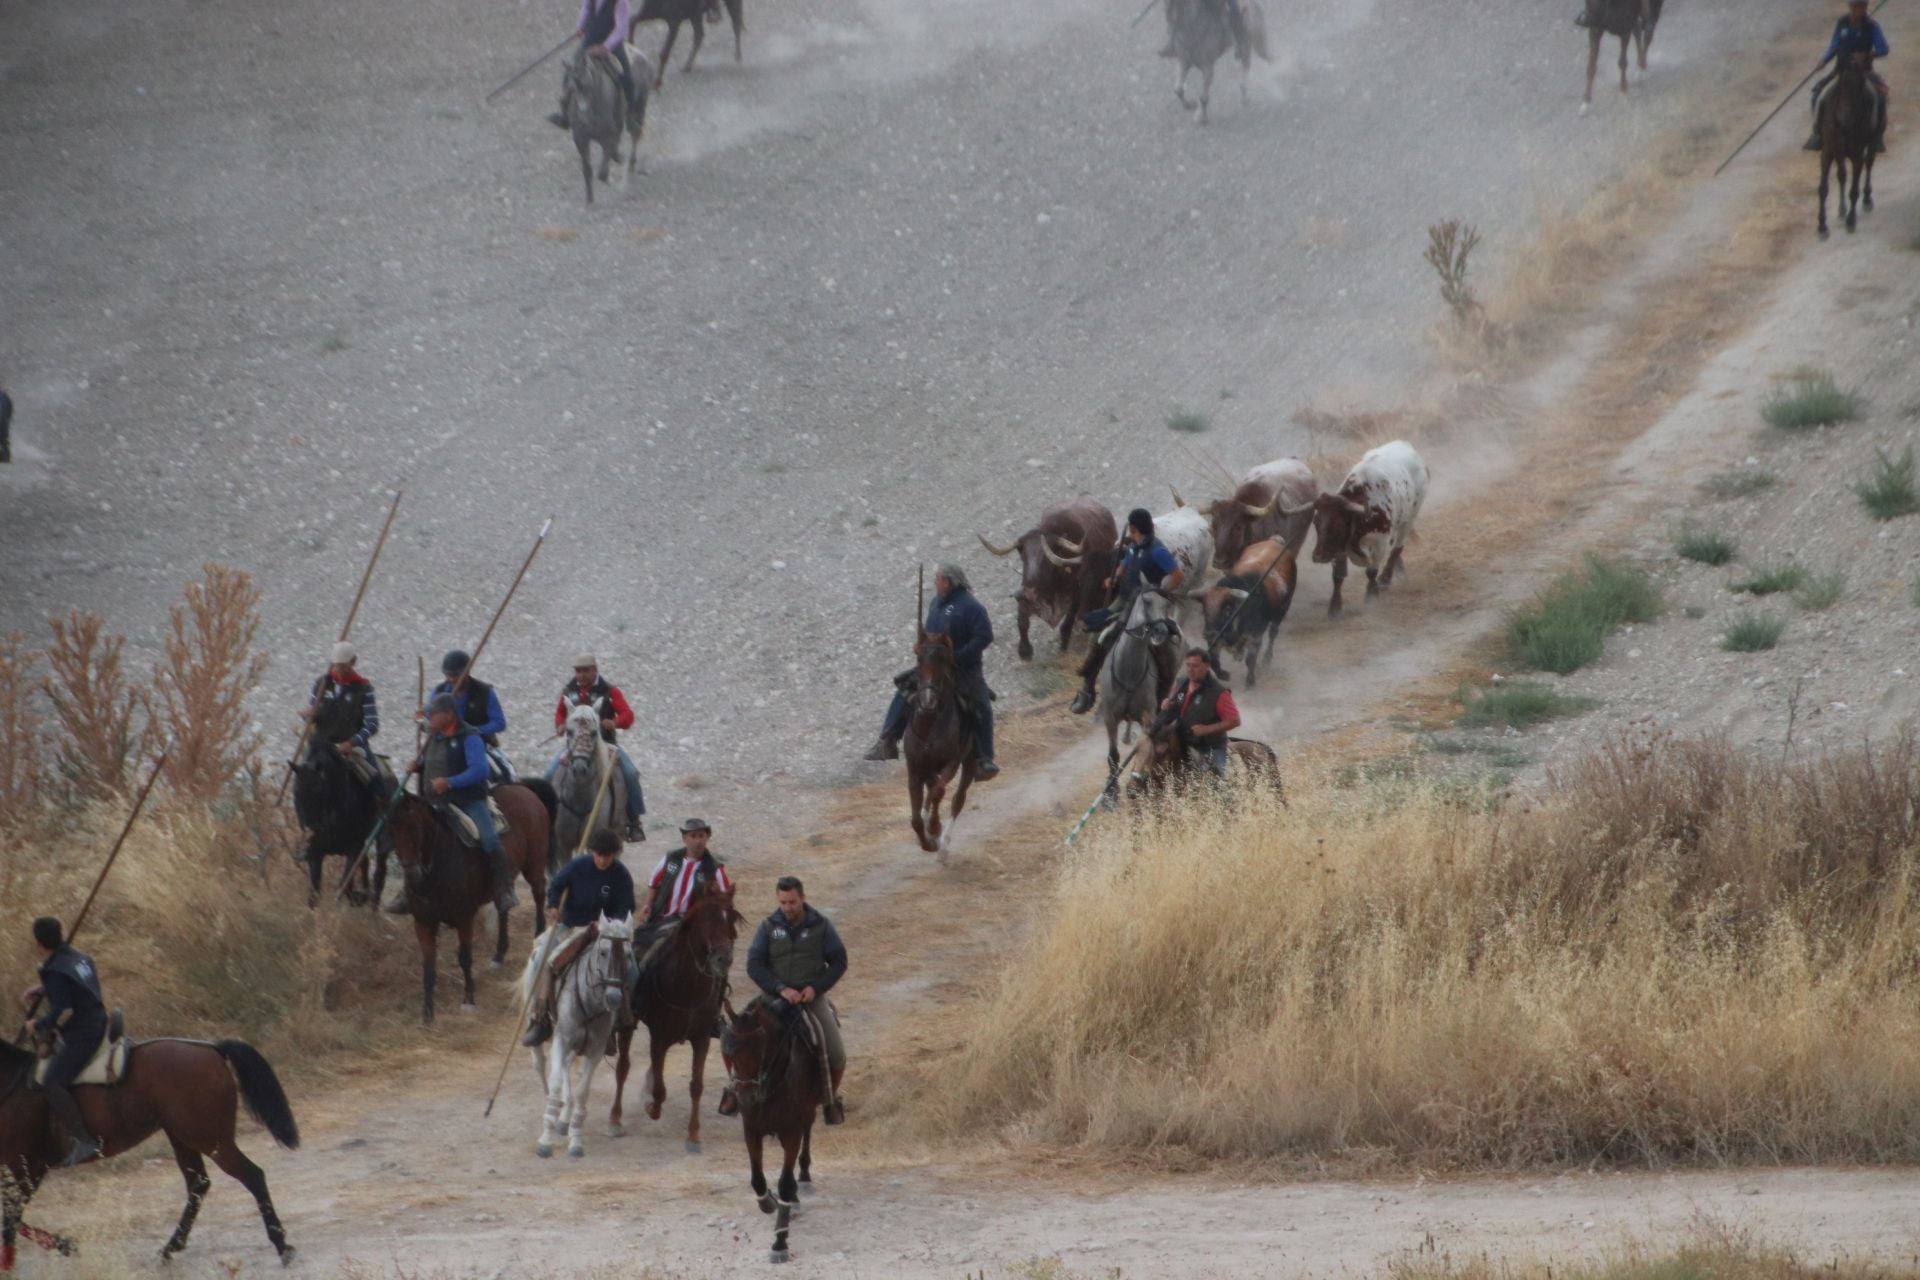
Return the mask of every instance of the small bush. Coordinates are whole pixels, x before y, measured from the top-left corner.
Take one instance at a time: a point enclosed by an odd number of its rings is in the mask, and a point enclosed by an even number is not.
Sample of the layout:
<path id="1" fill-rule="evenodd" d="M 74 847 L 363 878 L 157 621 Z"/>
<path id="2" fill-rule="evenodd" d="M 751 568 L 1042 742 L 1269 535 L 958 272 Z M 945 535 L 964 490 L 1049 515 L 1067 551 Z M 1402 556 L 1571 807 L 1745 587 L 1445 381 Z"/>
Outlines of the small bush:
<path id="1" fill-rule="evenodd" d="M 1456 220 L 1449 220 L 1429 227 L 1429 244 L 1424 256 L 1439 278 L 1442 297 L 1457 321 L 1464 325 L 1475 324 L 1481 312 L 1481 304 L 1467 281 L 1468 263 L 1471 254 L 1481 241 L 1476 227 Z"/>
<path id="2" fill-rule="evenodd" d="M 1735 543 L 1725 536 L 1691 525 L 1684 525 L 1675 536 L 1674 549 L 1683 558 L 1713 566 L 1724 565 L 1733 559 L 1736 549 Z"/>
<path id="3" fill-rule="evenodd" d="M 1507 641 L 1514 658 L 1533 668 L 1565 675 L 1599 659 L 1607 634 L 1622 623 L 1646 621 L 1658 616 L 1661 610 L 1657 589 L 1645 574 L 1634 568 L 1589 554 L 1584 570 L 1561 576 L 1531 604 L 1508 615 Z"/>
<path id="4" fill-rule="evenodd" d="M 788 467 L 784 462 L 770 461 L 760 465 L 760 471 L 764 474 L 775 475 L 787 473 Z"/>
<path id="5" fill-rule="evenodd" d="M 1737 592 L 1760 596 L 1792 591 L 1802 586 L 1808 576 L 1807 570 L 1800 566 L 1787 564 L 1769 566 L 1758 569 L 1746 579 L 1729 584 L 1730 589 Z"/>
<path id="6" fill-rule="evenodd" d="M 1860 399 L 1855 393 L 1842 390 L 1829 373 L 1819 372 L 1796 376 L 1789 387 L 1776 390 L 1762 406 L 1762 420 L 1778 430 L 1800 430 L 1855 420 L 1860 413 Z"/>
<path id="7" fill-rule="evenodd" d="M 1463 707 L 1454 724 L 1463 728 L 1501 727 L 1524 728 L 1545 719 L 1581 713 L 1595 705 L 1593 700 L 1563 694 L 1543 684 L 1527 681 L 1510 681 L 1476 690 L 1463 683 L 1456 699 Z"/>
<path id="8" fill-rule="evenodd" d="M 1210 427 L 1210 419 L 1203 413 L 1185 410 L 1181 410 L 1169 416 L 1166 425 L 1171 430 L 1182 433 L 1195 434 L 1207 431 Z"/>
<path id="9" fill-rule="evenodd" d="M 1758 652 L 1774 648 L 1784 630 L 1784 621 L 1771 614 L 1745 614 L 1733 622 L 1722 635 L 1719 647 L 1730 652 Z"/>
<path id="10" fill-rule="evenodd" d="M 155 670 L 155 717 L 171 747 L 166 771 L 170 784 L 183 796 L 211 800 L 243 773 L 245 763 L 261 746 L 245 704 L 266 669 L 267 656 L 253 649 L 259 626 L 259 591 L 245 572 L 210 562 L 203 566 L 204 580 L 187 584 L 184 604 L 170 609 L 170 628 L 164 642 L 164 660 Z"/>
<path id="11" fill-rule="evenodd" d="M 56 750 L 55 766 L 75 796 L 83 800 L 105 800 L 126 788 L 128 766 L 136 753 L 144 753 L 145 731 L 139 725 L 151 714 L 146 691 L 129 687 L 122 672 L 123 636 L 103 636 L 104 622 L 97 614 L 73 610 L 66 619 L 50 619 L 55 641 L 46 653 L 53 675 L 42 683 L 63 737 Z"/>
<path id="12" fill-rule="evenodd" d="M 1836 605 L 1844 593 L 1846 578 L 1844 572 L 1834 571 L 1829 573 L 1814 576 L 1793 594 L 1794 604 L 1804 612 L 1817 612 L 1826 610 Z"/>
<path id="13" fill-rule="evenodd" d="M 321 349 L 324 354 L 333 354 L 347 349 L 350 345 L 347 339 L 337 333 L 328 335 L 321 343 Z"/>
<path id="14" fill-rule="evenodd" d="M 32 697 L 39 684 L 36 672 L 40 656 L 27 649 L 24 635 L 16 631 L 0 636 L 0 830 L 27 825 L 38 813 L 45 769 L 40 746 L 41 718 Z M 0 858 L 0 888 L 7 888 L 6 873 L 11 869 L 12 858 Z"/>
<path id="15" fill-rule="evenodd" d="M 1869 477 L 1853 486 L 1853 490 L 1866 511 L 1876 519 L 1884 521 L 1920 512 L 1920 496 L 1916 496 L 1915 483 L 1916 458 L 1913 446 L 1909 445 L 1898 459 L 1893 459 L 1883 450 L 1876 449 L 1876 463 Z"/>
<path id="16" fill-rule="evenodd" d="M 1752 468 L 1743 468 L 1716 473 L 1703 481 L 1699 487 L 1703 493 L 1715 498 L 1724 500 L 1746 497 L 1765 490 L 1779 483 L 1777 477 L 1771 473 Z"/>

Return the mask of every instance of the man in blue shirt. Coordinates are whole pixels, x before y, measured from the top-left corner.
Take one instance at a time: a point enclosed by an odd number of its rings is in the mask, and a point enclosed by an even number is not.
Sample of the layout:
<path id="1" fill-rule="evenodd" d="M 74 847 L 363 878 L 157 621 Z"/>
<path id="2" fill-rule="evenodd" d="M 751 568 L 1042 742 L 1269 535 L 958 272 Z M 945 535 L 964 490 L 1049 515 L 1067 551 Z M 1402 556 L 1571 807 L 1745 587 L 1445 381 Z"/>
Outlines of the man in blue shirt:
<path id="1" fill-rule="evenodd" d="M 1120 548 L 1120 560 L 1108 585 L 1116 604 L 1087 616 L 1083 623 L 1094 636 L 1081 671 L 1083 685 L 1069 709 L 1075 714 L 1084 714 L 1095 706 L 1099 673 L 1118 636 L 1118 628 L 1110 625 L 1117 619 L 1123 623 L 1137 593 L 1146 587 L 1172 592 L 1184 583 L 1184 574 L 1172 552 L 1155 538 L 1152 514 L 1140 507 L 1130 512 Z M 1172 677 L 1171 671 L 1162 672 L 1162 696 Z"/>
<path id="2" fill-rule="evenodd" d="M 991 779 L 1001 771 L 994 761 L 992 693 L 985 681 L 982 666 L 983 655 L 994 639 L 989 615 L 972 592 L 964 570 L 953 564 L 942 564 L 934 571 L 935 596 L 923 626 L 928 635 L 946 635 L 952 640 L 958 692 L 970 701 L 976 759 L 975 778 L 980 781 Z M 917 673 L 910 670 L 895 678 L 896 691 L 885 717 L 879 739 L 863 758 L 879 761 L 899 758 L 898 745 L 909 723 L 908 696 L 917 689 Z"/>
<path id="3" fill-rule="evenodd" d="M 442 661 L 442 672 L 446 678 L 431 691 L 433 695 L 448 694 L 454 696 L 457 716 L 479 736 L 485 747 L 493 783 L 510 783 L 517 780 L 512 766 L 500 746 L 500 735 L 506 731 L 507 723 L 499 697 L 492 686 L 468 675 L 471 658 L 465 651 L 455 649 L 446 653 Z"/>
<path id="4" fill-rule="evenodd" d="M 70 1086 L 92 1058 L 107 1033 L 108 1021 L 96 969 L 91 959 L 65 942 L 60 921 L 46 916 L 32 922 L 34 944 L 41 961 L 39 986 L 28 993 L 29 1000 L 45 995 L 47 1012 L 24 1027 L 29 1036 L 59 1035 L 59 1045 L 49 1065 L 42 1087 L 49 1111 L 72 1144 L 61 1165 L 72 1166 L 99 1155 L 100 1145 L 89 1133 Z"/>
<path id="5" fill-rule="evenodd" d="M 1839 66 L 1815 84 L 1811 94 L 1815 120 L 1814 131 L 1804 149 L 1817 152 L 1821 149 L 1818 121 L 1818 108 L 1821 95 L 1848 59 L 1861 54 L 1867 59 L 1867 75 L 1875 93 L 1876 118 L 1873 147 L 1876 154 L 1883 153 L 1889 86 L 1872 68 L 1872 59 L 1890 56 L 1890 48 L 1880 24 L 1870 16 L 1868 0 L 1849 0 L 1848 13 L 1838 20 L 1828 49 L 1815 69 L 1839 58 Z"/>
<path id="6" fill-rule="evenodd" d="M 474 825 L 492 880 L 496 907 L 503 912 L 512 910 L 517 904 L 512 870 L 503 848 L 488 803 L 489 762 L 480 734 L 462 720 L 454 694 L 439 691 L 430 698 L 425 713 L 430 735 L 420 758 L 411 769 L 421 774 L 421 796 L 431 804 L 457 807 Z M 408 912 L 404 886 L 385 909 L 396 914 Z"/>
<path id="7" fill-rule="evenodd" d="M 617 834 L 602 826 L 590 835 L 587 853 L 572 859 L 548 884 L 546 902 L 549 926 L 563 930 L 551 943 L 549 955 L 557 958 L 569 942 L 601 918 L 626 919 L 636 911 L 635 887 L 629 870 L 618 860 L 623 842 Z M 552 1035 L 552 1014 L 556 1001 L 560 967 L 551 957 L 546 971 L 536 987 L 530 1014 L 530 1025 L 521 1042 L 526 1047 L 536 1047 Z M 623 1008 L 618 1022 L 623 1026 L 633 1025 L 623 996 Z"/>

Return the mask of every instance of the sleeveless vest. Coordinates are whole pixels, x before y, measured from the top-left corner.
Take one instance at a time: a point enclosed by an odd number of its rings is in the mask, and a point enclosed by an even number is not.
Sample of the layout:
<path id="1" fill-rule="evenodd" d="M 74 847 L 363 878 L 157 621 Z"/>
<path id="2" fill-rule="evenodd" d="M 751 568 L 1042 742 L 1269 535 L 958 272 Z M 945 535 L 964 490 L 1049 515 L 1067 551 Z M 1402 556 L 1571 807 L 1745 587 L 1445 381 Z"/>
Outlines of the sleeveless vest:
<path id="1" fill-rule="evenodd" d="M 365 683 L 339 684 L 328 674 L 316 682 L 314 691 L 318 700 L 312 724 L 315 740 L 326 743 L 345 741 L 359 733 L 364 725 L 364 703 L 370 686 Z"/>
<path id="2" fill-rule="evenodd" d="M 599 4 L 589 15 L 582 29 L 583 44 L 588 48 L 608 43 L 615 34 L 614 30 L 618 0 L 600 0 Z M 624 40 L 626 33 L 619 33 L 619 39 Z"/>
<path id="3" fill-rule="evenodd" d="M 89 957 L 64 943 L 55 950 L 39 971 L 43 979 L 50 974 L 58 974 L 69 979 L 79 986 L 84 993 L 73 1005 L 70 1026 L 82 1028 L 96 1021 L 104 1021 L 105 1007 L 96 967 Z"/>
<path id="4" fill-rule="evenodd" d="M 612 687 L 603 676 L 599 676 L 583 696 L 577 681 L 570 681 L 563 688 L 562 697 L 568 706 L 591 705 L 602 720 L 613 719 L 614 709 L 610 696 Z M 617 731 L 603 728 L 600 733 L 602 738 L 609 746 L 617 742 Z"/>
<path id="5" fill-rule="evenodd" d="M 488 710 L 494 687 L 470 677 L 467 681 L 466 698 L 462 718 L 466 724 L 477 727 L 486 723 Z M 497 735 L 489 733 L 482 735 L 484 744 L 491 747 L 498 745 Z"/>
<path id="6" fill-rule="evenodd" d="M 682 846 L 668 854 L 650 905 L 648 919 L 660 919 L 666 911 L 685 863 L 687 852 Z M 699 897 L 711 884 L 720 861 L 710 849 L 703 854 L 694 874 L 695 878 L 688 900 Z"/>
<path id="7" fill-rule="evenodd" d="M 429 783 L 438 778 L 450 778 L 464 771 L 467 766 L 464 743 L 472 731 L 463 727 L 448 737 L 433 736 L 429 738 L 423 758 L 422 775 L 424 782 Z M 476 786 L 456 788 L 449 791 L 443 799 L 456 804 L 468 804 L 485 798 L 487 792 L 484 783 Z M 430 801 L 434 799 L 429 788 L 423 791 Z"/>
<path id="8" fill-rule="evenodd" d="M 783 986 L 802 989 L 812 984 L 824 975 L 827 967 L 823 952 L 826 921 L 817 915 L 796 925 L 789 924 L 783 916 L 774 922 L 769 938 L 768 955 L 769 966 Z"/>
<path id="9" fill-rule="evenodd" d="M 1846 18 L 1841 18 L 1837 23 L 1835 37 L 1837 44 L 1836 62 L 1843 64 L 1848 56 L 1858 53 L 1872 55 L 1874 51 L 1874 35 L 1876 24 L 1872 19 L 1857 28 Z"/>
<path id="10" fill-rule="evenodd" d="M 1180 723 L 1184 729 L 1219 723 L 1218 701 L 1224 688 L 1216 678 L 1209 674 L 1180 716 Z M 1173 691 L 1176 707 L 1184 696 L 1188 686 L 1187 678 L 1183 675 Z"/>

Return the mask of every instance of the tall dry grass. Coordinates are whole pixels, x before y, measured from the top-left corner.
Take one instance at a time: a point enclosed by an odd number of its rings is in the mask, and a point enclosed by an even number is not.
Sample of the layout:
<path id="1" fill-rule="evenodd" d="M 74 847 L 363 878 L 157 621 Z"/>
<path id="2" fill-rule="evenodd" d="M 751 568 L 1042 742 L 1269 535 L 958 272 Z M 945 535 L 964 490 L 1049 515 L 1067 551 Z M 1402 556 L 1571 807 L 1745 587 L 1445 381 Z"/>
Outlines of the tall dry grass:
<path id="1" fill-rule="evenodd" d="M 103 800 L 126 790 L 129 770 L 136 754 L 143 754 L 151 706 L 147 691 L 129 684 L 122 666 L 125 636 L 105 634 L 104 620 L 96 614 L 75 609 L 67 617 L 48 620 L 54 638 L 46 656 L 52 674 L 41 684 L 63 736 L 55 751 L 57 771 L 78 797 L 88 800 Z"/>
<path id="2" fill-rule="evenodd" d="M 932 1093 L 949 1130 L 1119 1150 L 1367 1165 L 1495 1167 L 1571 1162 L 1876 1161 L 1920 1159 L 1920 934 L 1912 889 L 1920 835 L 1920 740 L 1910 734 L 1886 746 L 1787 763 L 1742 755 L 1718 741 L 1626 740 L 1560 773 L 1540 797 L 1504 801 L 1401 778 L 1340 785 L 1341 773 L 1295 764 L 1289 809 L 1265 801 L 1161 816 L 1083 843 L 1059 870 L 1030 941 L 1006 957 L 1005 976 L 965 1028 L 970 1049 Z"/>
<path id="3" fill-rule="evenodd" d="M 262 745 L 244 705 L 266 669 L 267 655 L 254 649 L 259 623 L 257 608 L 260 594 L 245 571 L 210 562 L 203 566 L 203 581 L 186 584 L 183 604 L 170 609 L 170 628 L 164 640 L 164 660 L 155 673 L 156 720 L 172 746 L 166 770 L 170 784 L 182 794 L 210 800 L 243 772 Z"/>
<path id="4" fill-rule="evenodd" d="M 39 815 L 44 768 L 39 748 L 43 720 L 35 703 L 39 656 L 27 648 L 25 636 L 17 630 L 0 637 L 0 832 L 15 831 Z M 0 879 L 0 892 L 6 888 Z"/>

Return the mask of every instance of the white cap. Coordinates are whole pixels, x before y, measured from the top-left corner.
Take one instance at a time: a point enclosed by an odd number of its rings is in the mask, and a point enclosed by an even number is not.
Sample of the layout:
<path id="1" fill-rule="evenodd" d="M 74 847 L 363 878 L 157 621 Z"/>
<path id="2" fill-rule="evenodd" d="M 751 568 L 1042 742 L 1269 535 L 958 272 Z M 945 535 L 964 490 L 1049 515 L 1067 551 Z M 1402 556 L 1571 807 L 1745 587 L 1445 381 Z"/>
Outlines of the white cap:
<path id="1" fill-rule="evenodd" d="M 332 664 L 341 665 L 349 665 L 355 662 L 357 658 L 357 652 L 351 643 L 344 641 L 340 641 L 333 646 L 330 660 Z"/>
<path id="2" fill-rule="evenodd" d="M 572 664 L 575 669 L 588 668 L 597 668 L 597 660 L 593 655 L 583 654 L 575 657 Z"/>

